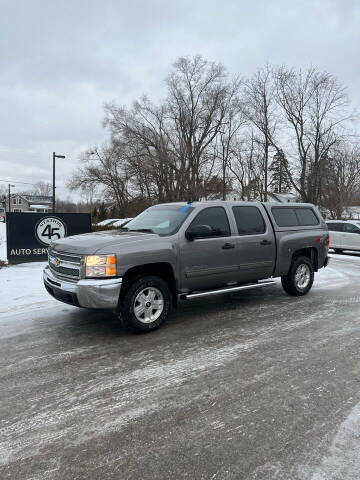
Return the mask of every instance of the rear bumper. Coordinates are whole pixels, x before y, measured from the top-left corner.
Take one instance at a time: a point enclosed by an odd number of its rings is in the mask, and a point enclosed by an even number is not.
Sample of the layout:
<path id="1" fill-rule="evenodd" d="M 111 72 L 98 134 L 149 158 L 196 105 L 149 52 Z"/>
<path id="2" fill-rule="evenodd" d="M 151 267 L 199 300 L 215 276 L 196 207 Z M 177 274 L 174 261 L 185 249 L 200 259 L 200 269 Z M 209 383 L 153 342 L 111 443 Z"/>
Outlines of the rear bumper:
<path id="1" fill-rule="evenodd" d="M 331 260 L 329 256 L 328 255 L 325 259 L 323 267 L 325 267 L 323 268 L 327 267 L 330 262 L 330 260 Z"/>
<path id="2" fill-rule="evenodd" d="M 85 279 L 74 282 L 65 281 L 54 276 L 49 267 L 45 267 L 43 274 L 44 285 L 49 294 L 58 300 L 69 304 L 86 308 L 103 309 L 116 309 L 118 303 L 122 282 L 122 278 L 105 279 L 101 280 L 93 279 Z"/>

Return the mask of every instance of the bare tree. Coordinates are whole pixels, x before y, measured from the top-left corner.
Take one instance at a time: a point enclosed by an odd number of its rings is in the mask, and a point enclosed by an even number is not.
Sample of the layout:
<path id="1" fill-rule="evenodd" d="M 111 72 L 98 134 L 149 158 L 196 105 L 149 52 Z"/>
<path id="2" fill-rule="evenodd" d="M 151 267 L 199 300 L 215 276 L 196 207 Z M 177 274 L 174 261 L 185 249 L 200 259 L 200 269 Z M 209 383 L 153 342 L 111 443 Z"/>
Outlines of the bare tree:
<path id="1" fill-rule="evenodd" d="M 143 196 L 151 200 L 155 198 L 159 201 L 173 201 L 178 199 L 179 191 L 179 176 L 180 172 L 172 148 L 170 137 L 169 125 L 165 105 L 155 106 L 145 97 L 134 103 L 132 108 L 119 107 L 114 103 L 105 105 L 106 115 L 104 125 L 109 128 L 112 136 L 113 142 L 121 144 L 126 160 L 127 168 L 132 180 L 133 187 Z"/>
<path id="2" fill-rule="evenodd" d="M 245 99 L 244 113 L 247 118 L 258 131 L 257 140 L 263 151 L 263 166 L 262 170 L 263 186 L 263 196 L 262 200 L 267 201 L 268 197 L 269 169 L 270 148 L 276 149 L 276 136 L 279 120 L 275 95 L 275 86 L 271 67 L 267 64 L 256 72 L 253 77 L 245 82 Z"/>
<path id="3" fill-rule="evenodd" d="M 218 162 L 219 160 L 220 166 L 222 183 L 221 194 L 221 198 L 225 201 L 227 192 L 231 185 L 231 164 L 237 162 L 241 162 L 242 159 L 240 146 L 241 142 L 241 129 L 246 124 L 246 120 L 242 113 L 241 109 L 238 104 L 234 104 L 230 106 L 224 120 L 224 123 L 215 140 L 214 146 Z"/>
<path id="4" fill-rule="evenodd" d="M 122 164 L 122 150 L 118 144 L 111 143 L 100 147 L 95 147 L 84 152 L 81 159 L 83 166 L 75 172 L 68 183 L 68 187 L 72 190 L 79 189 L 84 192 L 88 192 L 90 188 L 94 190 L 100 187 L 104 196 L 110 201 L 114 202 L 120 211 L 129 198 L 128 185 L 129 180 L 125 170 Z"/>
<path id="5" fill-rule="evenodd" d="M 229 163 L 229 169 L 233 177 L 233 182 L 240 194 L 242 199 L 248 201 L 256 199 L 264 200 L 263 164 L 263 149 L 255 135 L 253 129 L 250 129 L 244 137 L 239 139 Z"/>
<path id="6" fill-rule="evenodd" d="M 36 195 L 45 196 L 51 196 L 52 194 L 52 185 L 43 181 L 38 181 L 34 186 L 32 193 Z"/>
<path id="7" fill-rule="evenodd" d="M 347 96 L 343 86 L 331 75 L 311 68 L 304 72 L 282 67 L 275 70 L 268 65 L 260 69 L 248 80 L 230 79 L 223 65 L 197 57 L 180 57 L 166 79 L 167 94 L 163 102 L 155 103 L 146 97 L 137 100 L 129 107 L 118 105 L 114 102 L 106 105 L 104 125 L 110 132 L 110 141 L 102 147 L 90 149 L 83 154 L 81 167 L 73 176 L 69 185 L 84 192 L 92 206 L 100 197 L 111 207 L 116 206 L 117 211 L 131 210 L 131 215 L 144 206 L 157 202 L 196 200 L 202 198 L 225 198 L 230 189 L 237 189 L 244 200 L 268 201 L 268 189 L 272 185 L 279 190 L 293 188 L 304 201 L 312 202 L 321 206 L 330 205 L 330 182 L 341 190 L 348 183 L 341 176 L 350 177 L 343 169 L 349 164 L 354 166 L 351 155 L 343 153 L 346 142 L 345 122 L 349 119 Z M 349 200 L 338 198 L 335 203 L 339 205 Z M 270 158 L 277 159 L 271 168 Z"/>
<path id="8" fill-rule="evenodd" d="M 105 126 L 109 127 L 112 136 L 132 146 L 134 155 L 128 158 L 134 168 L 146 169 L 146 164 L 152 171 L 147 170 L 147 179 L 151 179 L 151 186 L 143 182 L 143 187 L 150 192 L 151 188 L 155 186 L 155 193 L 158 198 L 166 200 L 197 199 L 201 197 L 206 189 L 206 183 L 212 178 L 215 159 L 213 152 L 213 144 L 225 121 L 225 117 L 239 90 L 239 81 L 228 82 L 226 70 L 222 65 L 207 61 L 200 56 L 191 58 L 181 57 L 174 65 L 174 69 L 167 78 L 168 94 L 164 103 L 157 108 L 146 98 L 134 103 L 131 110 L 111 104 L 106 106 Z"/>
<path id="9" fill-rule="evenodd" d="M 323 198 L 322 205 L 329 211 L 331 218 L 336 219 L 343 218 L 346 207 L 350 206 L 353 201 L 360 190 L 360 145 L 350 146 L 343 144 L 331 152 L 331 157 L 328 159 L 326 173 L 324 177 L 323 194 Z"/>
<path id="10" fill-rule="evenodd" d="M 277 101 L 283 112 L 290 129 L 290 134 L 294 141 L 296 153 L 292 155 L 297 166 L 298 178 L 291 177 L 293 186 L 303 200 L 317 204 L 321 203 L 323 180 L 330 151 L 342 137 L 341 127 L 351 116 L 347 113 L 348 101 L 346 91 L 333 75 L 326 72 L 320 72 L 315 68 L 310 68 L 305 72 L 292 70 L 281 67 L 276 71 Z"/>
<path id="11" fill-rule="evenodd" d="M 196 56 L 192 58 L 182 57 L 174 64 L 174 71 L 167 77 L 167 84 L 169 89 L 168 100 L 168 107 L 169 115 L 172 125 L 172 136 L 175 140 L 173 147 L 180 161 L 181 169 L 185 177 L 185 182 L 190 195 L 195 199 L 199 198 L 203 181 L 202 174 L 207 162 L 206 152 L 222 129 L 226 120 L 226 115 L 229 111 L 239 91 L 239 81 L 235 80 L 229 84 L 227 80 L 227 73 L 223 65 L 207 61 L 200 56 Z"/>

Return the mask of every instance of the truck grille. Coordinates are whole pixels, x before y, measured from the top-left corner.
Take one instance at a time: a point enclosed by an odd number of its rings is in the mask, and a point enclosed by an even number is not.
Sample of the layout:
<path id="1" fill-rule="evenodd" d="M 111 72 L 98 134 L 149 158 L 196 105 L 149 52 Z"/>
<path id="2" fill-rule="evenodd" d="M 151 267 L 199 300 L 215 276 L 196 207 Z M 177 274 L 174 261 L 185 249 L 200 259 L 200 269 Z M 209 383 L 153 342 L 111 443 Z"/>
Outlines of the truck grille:
<path id="1" fill-rule="evenodd" d="M 76 280 L 81 277 L 81 268 L 83 264 L 83 256 L 79 255 L 71 254 L 67 254 L 53 251 L 49 249 L 48 254 L 48 261 L 50 270 L 57 276 L 61 278 L 71 279 Z"/>

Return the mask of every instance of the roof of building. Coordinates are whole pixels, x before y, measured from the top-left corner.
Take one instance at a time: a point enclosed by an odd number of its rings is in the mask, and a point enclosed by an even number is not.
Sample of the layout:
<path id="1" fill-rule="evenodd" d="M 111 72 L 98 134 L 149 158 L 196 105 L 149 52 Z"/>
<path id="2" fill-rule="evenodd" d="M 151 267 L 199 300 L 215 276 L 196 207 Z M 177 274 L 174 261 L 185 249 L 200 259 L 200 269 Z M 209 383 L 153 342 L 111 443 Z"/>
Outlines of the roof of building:
<path id="1" fill-rule="evenodd" d="M 17 196 L 22 198 L 28 202 L 31 203 L 52 203 L 52 196 L 39 195 L 25 194 L 13 194 L 12 197 Z"/>
<path id="2" fill-rule="evenodd" d="M 268 195 L 273 198 L 282 203 L 290 202 L 296 200 L 297 197 L 296 194 L 292 193 L 284 193 L 268 192 Z"/>

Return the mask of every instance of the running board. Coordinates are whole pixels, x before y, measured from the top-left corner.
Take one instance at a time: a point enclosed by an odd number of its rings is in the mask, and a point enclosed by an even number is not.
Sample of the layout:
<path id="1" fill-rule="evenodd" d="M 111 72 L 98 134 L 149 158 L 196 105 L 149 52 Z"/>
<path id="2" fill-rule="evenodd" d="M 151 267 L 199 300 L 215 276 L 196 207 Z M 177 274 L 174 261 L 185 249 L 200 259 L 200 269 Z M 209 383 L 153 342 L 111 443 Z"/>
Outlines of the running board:
<path id="1" fill-rule="evenodd" d="M 213 295 L 232 292 L 240 291 L 245 290 L 262 287 L 267 286 L 274 285 L 277 283 L 273 280 L 268 280 L 266 281 L 262 281 L 257 283 L 244 285 L 240 286 L 223 288 L 219 289 L 200 292 L 188 294 L 184 294 L 180 295 L 180 299 L 184 300 L 203 297 Z"/>

